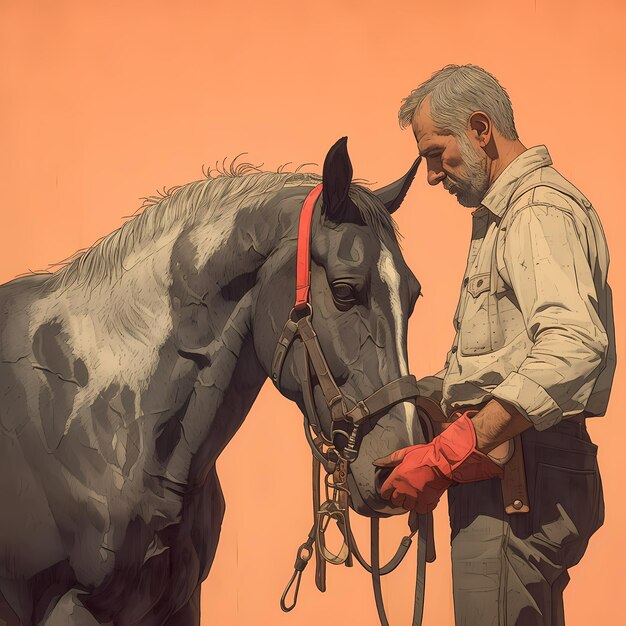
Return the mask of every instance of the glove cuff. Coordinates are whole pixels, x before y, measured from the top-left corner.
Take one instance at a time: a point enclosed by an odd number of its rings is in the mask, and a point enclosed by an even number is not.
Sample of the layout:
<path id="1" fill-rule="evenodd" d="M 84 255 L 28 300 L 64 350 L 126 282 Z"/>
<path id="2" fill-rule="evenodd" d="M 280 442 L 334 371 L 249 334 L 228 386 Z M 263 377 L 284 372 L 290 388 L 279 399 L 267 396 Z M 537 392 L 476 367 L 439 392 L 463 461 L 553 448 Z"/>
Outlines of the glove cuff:
<path id="1" fill-rule="evenodd" d="M 465 413 L 450 426 L 441 433 L 434 441 L 441 461 L 438 465 L 439 470 L 449 479 L 459 483 L 471 482 L 503 476 L 503 469 L 476 448 L 477 441 L 474 427 L 470 418 Z"/>

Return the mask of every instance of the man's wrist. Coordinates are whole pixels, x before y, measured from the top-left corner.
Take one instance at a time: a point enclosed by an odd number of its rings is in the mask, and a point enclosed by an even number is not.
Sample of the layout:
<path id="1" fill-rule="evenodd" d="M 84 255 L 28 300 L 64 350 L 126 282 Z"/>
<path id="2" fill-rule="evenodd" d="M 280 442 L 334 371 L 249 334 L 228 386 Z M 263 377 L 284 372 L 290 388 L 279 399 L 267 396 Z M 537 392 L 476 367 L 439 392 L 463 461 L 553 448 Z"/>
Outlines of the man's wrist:
<path id="1" fill-rule="evenodd" d="M 524 431 L 532 427 L 532 423 L 521 414 L 513 405 L 496 399 L 492 400 L 471 419 L 476 433 L 477 449 L 484 453 L 488 453 L 501 444 L 508 441 Z"/>

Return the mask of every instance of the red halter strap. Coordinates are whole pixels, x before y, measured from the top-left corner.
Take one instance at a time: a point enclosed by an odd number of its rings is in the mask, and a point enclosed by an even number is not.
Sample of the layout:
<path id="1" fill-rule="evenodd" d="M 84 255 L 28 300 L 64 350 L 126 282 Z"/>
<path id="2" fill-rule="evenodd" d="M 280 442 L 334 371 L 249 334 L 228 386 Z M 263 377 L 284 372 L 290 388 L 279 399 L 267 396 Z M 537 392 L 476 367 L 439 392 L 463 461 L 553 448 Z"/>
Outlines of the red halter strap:
<path id="1" fill-rule="evenodd" d="M 306 198 L 302 207 L 299 222 L 297 249 L 296 297 L 294 309 L 299 310 L 306 306 L 308 302 L 310 285 L 310 254 L 311 224 L 313 211 L 316 201 L 322 191 L 322 183 L 313 188 Z"/>

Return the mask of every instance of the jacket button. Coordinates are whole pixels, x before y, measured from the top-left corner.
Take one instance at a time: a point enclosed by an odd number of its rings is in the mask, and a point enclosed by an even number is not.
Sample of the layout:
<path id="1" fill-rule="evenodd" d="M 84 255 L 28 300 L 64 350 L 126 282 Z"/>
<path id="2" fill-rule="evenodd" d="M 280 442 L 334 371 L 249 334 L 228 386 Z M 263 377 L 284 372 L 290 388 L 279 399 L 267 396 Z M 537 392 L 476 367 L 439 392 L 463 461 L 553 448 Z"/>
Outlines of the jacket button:
<path id="1" fill-rule="evenodd" d="M 522 508 L 523 504 L 523 503 L 521 500 L 517 499 L 512 503 L 512 505 L 515 510 L 519 510 Z"/>
<path id="2" fill-rule="evenodd" d="M 452 353 L 456 353 L 458 348 L 455 344 L 453 347 L 452 345 L 451 351 Z"/>
<path id="3" fill-rule="evenodd" d="M 467 277 L 465 277 L 463 282 L 463 286 L 465 287 L 467 286 L 469 282 L 469 278 Z"/>

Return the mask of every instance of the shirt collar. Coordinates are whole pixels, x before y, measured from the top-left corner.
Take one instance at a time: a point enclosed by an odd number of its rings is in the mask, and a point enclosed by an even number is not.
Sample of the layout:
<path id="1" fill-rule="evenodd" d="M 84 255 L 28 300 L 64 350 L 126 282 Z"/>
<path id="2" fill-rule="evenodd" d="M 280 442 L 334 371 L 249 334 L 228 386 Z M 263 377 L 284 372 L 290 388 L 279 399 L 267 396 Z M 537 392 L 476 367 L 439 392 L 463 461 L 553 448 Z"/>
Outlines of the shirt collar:
<path id="1" fill-rule="evenodd" d="M 541 145 L 526 150 L 512 161 L 496 179 L 487 192 L 481 204 L 498 217 L 504 213 L 514 192 L 519 186 L 523 178 L 537 169 L 552 165 L 552 160 L 545 145 Z"/>

